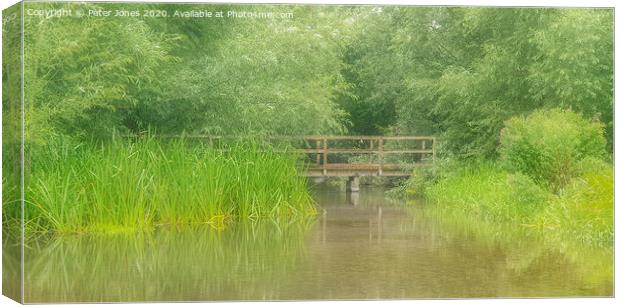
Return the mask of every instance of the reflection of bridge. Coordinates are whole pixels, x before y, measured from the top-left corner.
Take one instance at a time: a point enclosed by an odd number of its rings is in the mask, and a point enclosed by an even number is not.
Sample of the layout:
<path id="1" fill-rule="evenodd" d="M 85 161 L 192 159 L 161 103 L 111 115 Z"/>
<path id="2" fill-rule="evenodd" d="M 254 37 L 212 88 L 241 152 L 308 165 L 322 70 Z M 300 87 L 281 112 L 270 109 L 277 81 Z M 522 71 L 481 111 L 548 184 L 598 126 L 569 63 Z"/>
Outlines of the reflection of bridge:
<path id="1" fill-rule="evenodd" d="M 302 175 L 309 177 L 349 177 L 348 189 L 352 191 L 359 191 L 359 176 L 395 176 L 406 177 L 411 175 L 414 168 L 433 166 L 436 156 L 436 138 L 431 136 L 348 136 L 307 136 L 291 137 L 287 136 L 258 138 L 276 146 L 283 144 L 288 147 L 285 151 L 305 155 L 306 165 Z M 227 140 L 254 139 L 247 137 L 196 135 L 183 135 L 178 137 L 199 139 L 208 141 L 212 146 L 225 149 L 221 144 Z"/>

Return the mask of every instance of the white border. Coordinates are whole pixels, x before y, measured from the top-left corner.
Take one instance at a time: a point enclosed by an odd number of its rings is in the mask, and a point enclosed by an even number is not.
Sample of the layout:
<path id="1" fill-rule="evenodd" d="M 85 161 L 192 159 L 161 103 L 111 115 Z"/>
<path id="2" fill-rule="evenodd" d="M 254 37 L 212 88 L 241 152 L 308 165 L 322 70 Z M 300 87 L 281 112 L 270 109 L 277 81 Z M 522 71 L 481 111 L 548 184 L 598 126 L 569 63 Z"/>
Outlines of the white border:
<path id="1" fill-rule="evenodd" d="M 279 0 L 258 0 L 254 1 L 224 0 L 198 1 L 162 0 L 145 1 L 141 0 L 125 1 L 120 0 L 94 1 L 82 1 L 83 2 L 177 2 L 181 3 L 188 2 L 221 3 L 245 3 L 258 4 L 262 3 L 325 4 L 351 4 L 416 5 L 465 6 L 492 6 L 515 7 L 548 7 L 552 6 L 565 7 L 617 7 L 615 1 L 609 0 L 507 0 L 503 1 L 493 0 L 444 0 L 440 1 L 428 0 L 386 0 L 382 1 L 376 0 L 292 0 L 285 1 Z M 547 298 L 543 299 L 473 299 L 451 300 L 406 300 L 384 301 L 295 301 L 299 304 L 326 304 L 325 302 L 332 304 L 381 304 L 385 303 L 394 304 L 431 304 L 435 305 L 444 304 L 536 304 L 581 304 L 586 303 L 590 305 L 605 304 L 613 304 L 617 301 L 612 298 L 568 298 L 556 299 Z M 191 304 L 264 304 L 272 302 L 193 302 Z M 614 44 L 614 88 L 618 88 L 618 81 L 615 74 L 620 66 L 615 59 L 616 49 Z M 0 9 L 4 10 L 19 1 L 10 0 L 0 2 Z M 617 23 L 619 19 L 616 13 L 614 19 L 614 41 L 618 41 Z M 614 165 L 618 158 L 617 152 L 620 147 L 616 138 L 614 144 Z M 0 296 L 0 303 L 5 304 L 16 303 L 4 296 Z M 618 110 L 614 91 L 614 117 Z M 620 169 L 614 166 L 614 177 L 618 177 Z M 619 129 L 617 121 L 614 127 L 614 135 L 618 134 Z M 620 189 L 619 184 L 614 184 L 614 191 L 616 195 Z M 180 304 L 178 303 L 143 303 L 138 304 Z M 614 220 L 618 219 L 618 209 L 615 209 Z M 618 296 L 618 286 L 616 282 L 614 294 Z M 615 251 L 615 261 L 618 262 L 618 251 Z M 618 236 L 618 226 L 615 226 L 615 236 Z M 618 267 L 616 263 L 614 273 L 618 275 Z M 0 42 L 2 36 L 0 30 Z M 2 270 L 0 265 L 0 275 Z"/>

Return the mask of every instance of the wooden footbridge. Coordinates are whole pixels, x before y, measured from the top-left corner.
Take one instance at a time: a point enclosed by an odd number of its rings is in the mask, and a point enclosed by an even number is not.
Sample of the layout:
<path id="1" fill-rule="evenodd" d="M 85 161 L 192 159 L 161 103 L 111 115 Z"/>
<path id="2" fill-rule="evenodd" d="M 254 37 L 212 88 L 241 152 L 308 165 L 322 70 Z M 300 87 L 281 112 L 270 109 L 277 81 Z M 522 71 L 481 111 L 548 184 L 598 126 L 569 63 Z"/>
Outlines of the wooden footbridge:
<path id="1" fill-rule="evenodd" d="M 433 167 L 436 157 L 436 138 L 431 136 L 308 136 L 292 137 L 288 136 L 255 138 L 251 137 L 218 136 L 204 135 L 183 135 L 178 137 L 206 141 L 216 148 L 224 148 L 223 143 L 229 140 L 237 141 L 243 139 L 265 142 L 276 147 L 287 147 L 281 152 L 294 153 L 304 155 L 303 176 L 318 178 L 331 177 L 349 177 L 348 190 L 353 191 L 359 190 L 359 176 L 379 176 L 406 177 L 411 175 L 415 167 Z"/>
<path id="2" fill-rule="evenodd" d="M 347 177 L 347 191 L 355 192 L 359 191 L 359 176 L 397 176 L 406 177 L 412 175 L 414 167 L 426 167 L 433 166 L 436 156 L 436 137 L 422 136 L 310 136 L 302 138 L 306 144 L 314 143 L 313 147 L 300 149 L 296 149 L 297 152 L 305 154 L 314 159 L 303 173 L 308 177 Z"/>
<path id="3" fill-rule="evenodd" d="M 309 163 L 305 175 L 311 177 L 348 177 L 371 176 L 410 176 L 414 167 L 427 167 L 433 165 L 436 157 L 436 137 L 424 136 L 308 136 L 303 138 L 305 143 L 314 143 L 313 147 L 308 148 L 296 149 L 294 151 L 308 155 L 313 162 Z"/>

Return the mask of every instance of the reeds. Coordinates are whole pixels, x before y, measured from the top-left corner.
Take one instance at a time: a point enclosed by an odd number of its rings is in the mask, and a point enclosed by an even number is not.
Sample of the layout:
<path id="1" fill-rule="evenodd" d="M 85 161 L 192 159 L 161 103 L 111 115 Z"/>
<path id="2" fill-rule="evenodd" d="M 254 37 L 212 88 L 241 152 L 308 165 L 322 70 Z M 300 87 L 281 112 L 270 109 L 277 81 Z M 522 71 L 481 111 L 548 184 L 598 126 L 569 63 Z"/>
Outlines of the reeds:
<path id="1" fill-rule="evenodd" d="M 189 143 L 184 140 L 163 141 L 152 138 L 133 140 L 114 140 L 108 143 L 96 145 L 72 144 L 66 141 L 58 141 L 51 145 L 31 149 L 31 163 L 27 165 L 25 215 L 28 228 L 32 230 L 63 232 L 104 232 L 146 230 L 160 224 L 202 223 L 221 226 L 225 219 L 234 218 L 284 217 L 313 215 L 316 211 L 304 178 L 298 175 L 298 162 L 296 156 L 277 152 L 273 149 L 252 143 L 235 143 L 218 150 L 203 144 Z"/>

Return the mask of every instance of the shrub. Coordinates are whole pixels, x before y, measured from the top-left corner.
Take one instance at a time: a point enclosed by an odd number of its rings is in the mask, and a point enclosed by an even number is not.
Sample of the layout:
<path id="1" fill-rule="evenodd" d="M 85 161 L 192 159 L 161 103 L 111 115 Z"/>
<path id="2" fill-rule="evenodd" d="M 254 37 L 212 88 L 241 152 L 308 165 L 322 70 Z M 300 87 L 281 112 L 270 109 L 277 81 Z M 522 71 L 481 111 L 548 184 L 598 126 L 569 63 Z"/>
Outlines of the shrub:
<path id="1" fill-rule="evenodd" d="M 500 152 L 502 158 L 510 168 L 520 171 L 528 175 L 535 181 L 549 186 L 552 190 L 557 191 L 566 185 L 571 179 L 579 174 L 579 161 L 587 157 L 600 158 L 605 155 L 606 142 L 603 133 L 603 125 L 595 121 L 587 121 L 580 115 L 570 110 L 550 109 L 536 111 L 526 117 L 516 117 L 507 121 L 501 133 Z"/>

